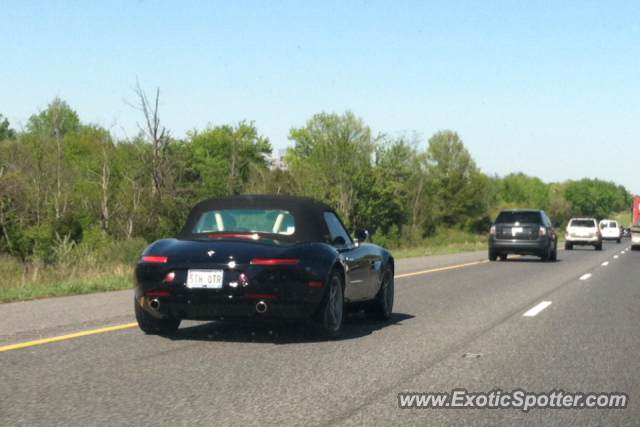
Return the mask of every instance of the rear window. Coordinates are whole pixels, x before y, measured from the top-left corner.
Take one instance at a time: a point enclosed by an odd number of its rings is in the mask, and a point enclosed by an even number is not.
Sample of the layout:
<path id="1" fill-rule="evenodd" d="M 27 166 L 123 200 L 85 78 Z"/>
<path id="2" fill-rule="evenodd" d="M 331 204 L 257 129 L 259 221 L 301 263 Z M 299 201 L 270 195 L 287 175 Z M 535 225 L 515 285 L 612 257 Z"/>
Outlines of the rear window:
<path id="1" fill-rule="evenodd" d="M 256 209 L 229 209 L 225 210 L 216 210 L 203 213 L 196 224 L 192 232 L 193 234 L 203 233 L 229 231 L 244 231 L 281 234 L 282 235 L 292 235 L 295 230 L 295 223 L 293 215 L 288 212 L 280 210 Z"/>
<path id="2" fill-rule="evenodd" d="M 594 228 L 596 227 L 595 222 L 592 220 L 571 220 L 569 226 L 572 227 L 577 227 Z"/>
<path id="3" fill-rule="evenodd" d="M 542 224 L 540 212 L 513 211 L 504 211 L 500 212 L 495 221 L 497 223 L 525 223 Z"/>
<path id="4" fill-rule="evenodd" d="M 604 221 L 600 223 L 600 228 L 616 228 L 617 226 L 616 222 L 614 221 Z"/>

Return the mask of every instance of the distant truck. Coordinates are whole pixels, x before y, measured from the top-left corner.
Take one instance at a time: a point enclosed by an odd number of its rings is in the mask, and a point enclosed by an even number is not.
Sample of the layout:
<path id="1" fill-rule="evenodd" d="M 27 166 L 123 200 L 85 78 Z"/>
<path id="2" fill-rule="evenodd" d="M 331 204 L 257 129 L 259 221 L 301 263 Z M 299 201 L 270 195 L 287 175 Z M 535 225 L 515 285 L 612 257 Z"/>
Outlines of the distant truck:
<path id="1" fill-rule="evenodd" d="M 633 198 L 632 213 L 631 236 L 631 247 L 634 251 L 640 249 L 640 195 L 635 195 Z"/>

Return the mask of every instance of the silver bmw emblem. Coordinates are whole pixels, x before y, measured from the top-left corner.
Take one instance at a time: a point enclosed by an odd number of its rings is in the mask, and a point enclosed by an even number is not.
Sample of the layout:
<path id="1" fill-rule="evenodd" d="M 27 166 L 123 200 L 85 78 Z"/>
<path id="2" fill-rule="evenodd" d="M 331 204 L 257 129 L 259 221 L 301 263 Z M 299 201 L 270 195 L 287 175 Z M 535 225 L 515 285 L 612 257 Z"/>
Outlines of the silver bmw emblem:
<path id="1" fill-rule="evenodd" d="M 207 254 L 211 257 L 215 252 L 216 251 L 210 250 L 212 251 L 208 251 Z"/>

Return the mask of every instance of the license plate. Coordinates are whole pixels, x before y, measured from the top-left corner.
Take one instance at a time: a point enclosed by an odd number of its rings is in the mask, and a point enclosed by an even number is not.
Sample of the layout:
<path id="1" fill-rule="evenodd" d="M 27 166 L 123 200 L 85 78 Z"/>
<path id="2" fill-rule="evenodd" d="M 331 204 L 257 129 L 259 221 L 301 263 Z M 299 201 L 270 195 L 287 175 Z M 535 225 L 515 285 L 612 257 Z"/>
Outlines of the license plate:
<path id="1" fill-rule="evenodd" d="M 511 230 L 512 235 L 514 235 L 518 233 L 522 233 L 523 232 L 523 228 L 521 227 L 513 227 Z"/>
<path id="2" fill-rule="evenodd" d="M 222 288 L 223 280 L 223 270 L 188 270 L 187 287 L 192 288 L 209 288 L 218 289 Z"/>

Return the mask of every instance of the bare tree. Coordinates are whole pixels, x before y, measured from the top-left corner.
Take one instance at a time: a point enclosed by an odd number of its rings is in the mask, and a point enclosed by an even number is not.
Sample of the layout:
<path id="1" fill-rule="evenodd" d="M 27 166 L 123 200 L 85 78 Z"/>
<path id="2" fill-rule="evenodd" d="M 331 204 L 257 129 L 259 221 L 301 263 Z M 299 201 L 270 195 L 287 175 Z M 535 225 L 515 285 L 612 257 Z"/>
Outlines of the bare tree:
<path id="1" fill-rule="evenodd" d="M 145 121 L 145 126 L 138 125 L 138 127 L 151 144 L 151 159 L 145 162 L 151 177 L 152 192 L 156 194 L 160 192 L 162 187 L 164 187 L 169 174 L 168 149 L 170 142 L 170 134 L 165 127 L 160 125 L 159 108 L 160 88 L 156 90 L 155 101 L 151 103 L 137 80 L 136 85 L 133 89 L 139 99 L 139 104 L 135 105 L 130 103 L 125 100 L 127 104 L 143 113 Z"/>

